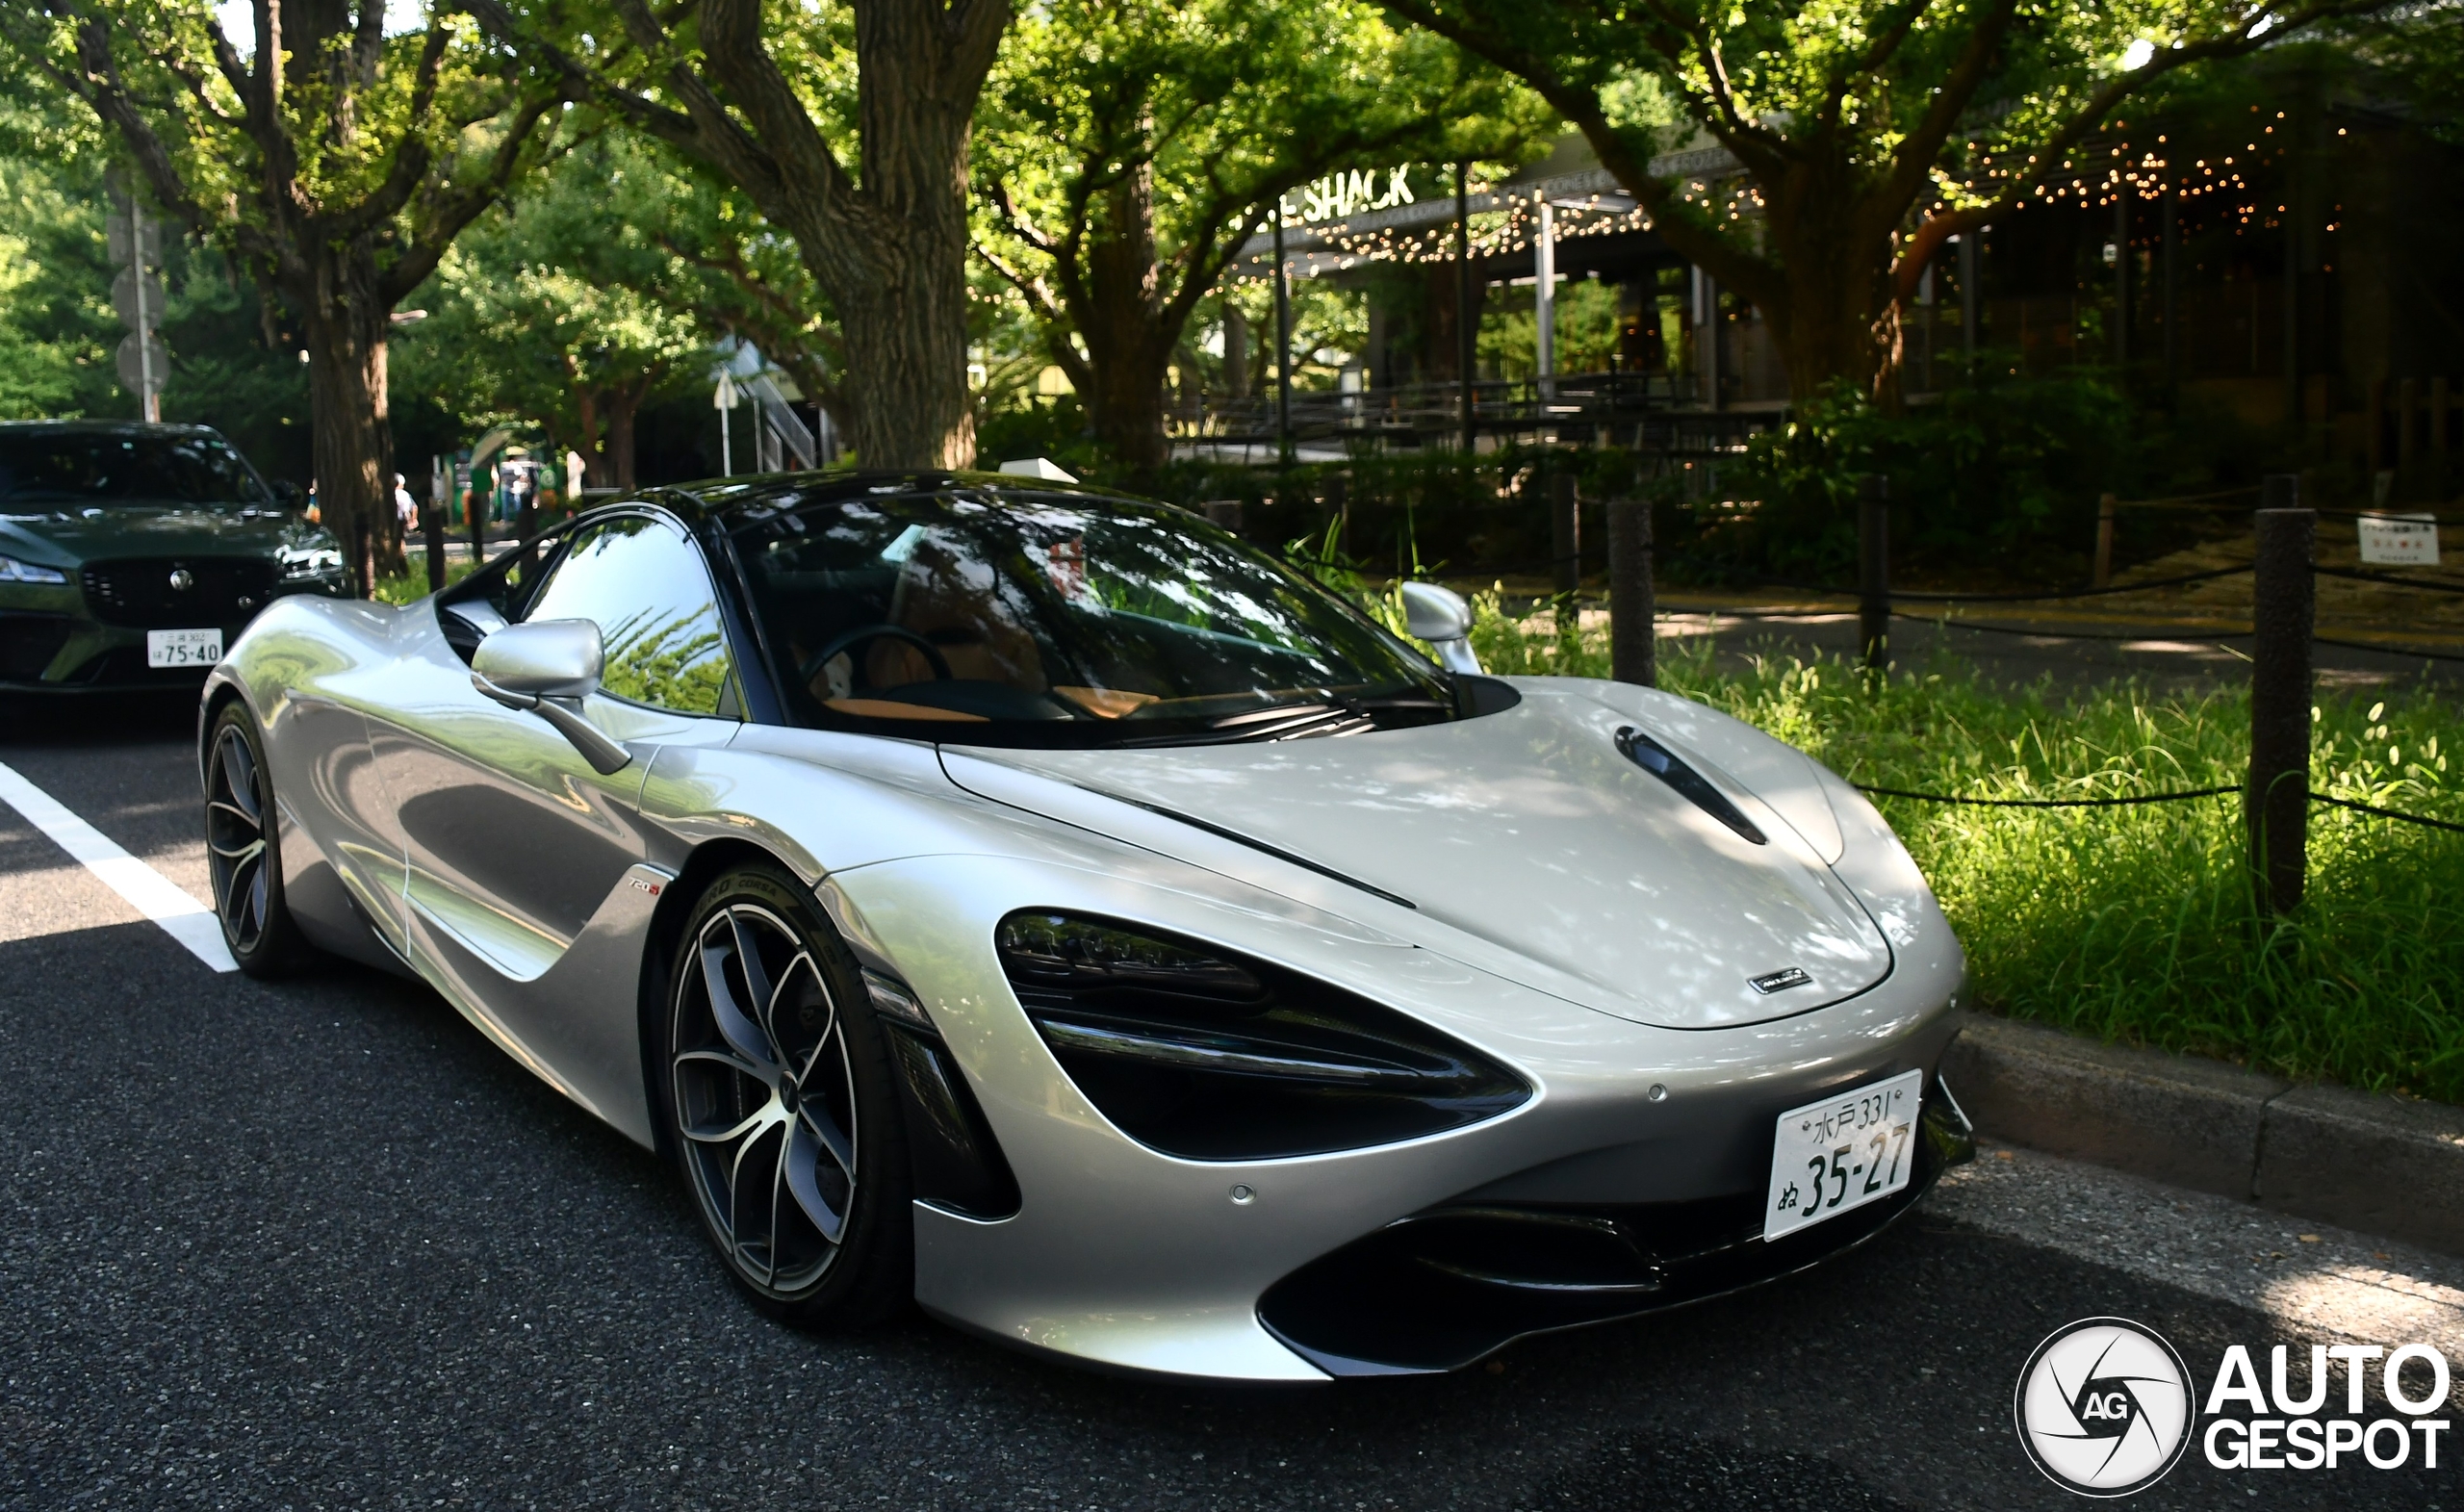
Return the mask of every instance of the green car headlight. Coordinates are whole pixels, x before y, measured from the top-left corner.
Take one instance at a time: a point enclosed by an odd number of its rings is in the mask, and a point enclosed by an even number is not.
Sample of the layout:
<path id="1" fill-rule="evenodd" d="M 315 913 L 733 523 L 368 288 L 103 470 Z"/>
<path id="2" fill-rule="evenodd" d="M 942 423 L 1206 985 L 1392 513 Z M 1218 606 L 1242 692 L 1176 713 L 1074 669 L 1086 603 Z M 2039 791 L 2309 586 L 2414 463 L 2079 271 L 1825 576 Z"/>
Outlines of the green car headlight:
<path id="1" fill-rule="evenodd" d="M 15 582 L 51 585 L 62 585 L 68 581 L 66 574 L 60 570 L 25 562 L 0 554 L 0 582 Z"/>

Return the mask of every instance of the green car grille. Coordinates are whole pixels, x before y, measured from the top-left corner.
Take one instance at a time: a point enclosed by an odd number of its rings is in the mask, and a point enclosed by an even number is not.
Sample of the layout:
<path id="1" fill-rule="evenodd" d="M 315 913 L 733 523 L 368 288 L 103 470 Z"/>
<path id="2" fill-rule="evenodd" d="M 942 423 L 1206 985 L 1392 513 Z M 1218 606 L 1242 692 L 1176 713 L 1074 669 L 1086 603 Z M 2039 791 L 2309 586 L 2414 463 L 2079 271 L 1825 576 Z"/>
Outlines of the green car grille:
<path id="1" fill-rule="evenodd" d="M 90 562 L 82 571 L 82 583 L 90 612 L 103 623 L 122 627 L 157 628 L 242 626 L 270 600 L 277 578 L 272 561 L 232 557 L 189 558 L 126 558 Z"/>

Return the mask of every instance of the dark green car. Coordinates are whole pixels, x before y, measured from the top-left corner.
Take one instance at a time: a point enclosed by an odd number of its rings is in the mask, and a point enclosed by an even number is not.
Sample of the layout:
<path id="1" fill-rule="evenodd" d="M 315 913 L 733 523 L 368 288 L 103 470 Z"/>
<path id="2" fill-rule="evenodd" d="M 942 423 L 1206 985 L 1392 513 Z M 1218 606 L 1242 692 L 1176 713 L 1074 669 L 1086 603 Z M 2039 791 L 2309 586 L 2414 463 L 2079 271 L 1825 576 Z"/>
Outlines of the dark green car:
<path id="1" fill-rule="evenodd" d="M 81 691 L 195 688 L 240 630 L 273 598 L 292 593 L 345 594 L 348 583 L 337 539 L 288 503 L 211 427 L 103 422 L 0 422 L 0 691 Z"/>

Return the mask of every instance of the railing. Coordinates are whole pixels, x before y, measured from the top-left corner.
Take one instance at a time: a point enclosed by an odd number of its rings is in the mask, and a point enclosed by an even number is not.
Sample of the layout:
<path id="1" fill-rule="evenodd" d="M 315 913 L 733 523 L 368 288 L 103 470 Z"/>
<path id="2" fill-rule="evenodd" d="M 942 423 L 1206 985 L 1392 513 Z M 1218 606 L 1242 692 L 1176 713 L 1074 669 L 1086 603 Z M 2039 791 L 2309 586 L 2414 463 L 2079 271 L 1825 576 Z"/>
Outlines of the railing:
<path id="1" fill-rule="evenodd" d="M 1739 449 L 1749 437 L 1777 422 L 1775 411 L 1711 410 L 1699 405 L 1692 377 L 1663 373 L 1602 372 L 1561 375 L 1546 388 L 1530 380 L 1479 380 L 1472 385 L 1472 431 L 1500 442 L 1620 447 L 1683 455 L 1715 455 Z M 1460 448 L 1465 428 L 1461 384 L 1424 383 L 1348 392 L 1300 391 L 1289 396 L 1289 437 L 1296 447 L 1359 455 L 1394 450 Z M 1241 452 L 1243 461 L 1274 462 L 1283 438 L 1276 397 L 1271 392 L 1243 398 L 1211 398 L 1173 407 L 1168 416 L 1174 447 L 1184 454 Z"/>

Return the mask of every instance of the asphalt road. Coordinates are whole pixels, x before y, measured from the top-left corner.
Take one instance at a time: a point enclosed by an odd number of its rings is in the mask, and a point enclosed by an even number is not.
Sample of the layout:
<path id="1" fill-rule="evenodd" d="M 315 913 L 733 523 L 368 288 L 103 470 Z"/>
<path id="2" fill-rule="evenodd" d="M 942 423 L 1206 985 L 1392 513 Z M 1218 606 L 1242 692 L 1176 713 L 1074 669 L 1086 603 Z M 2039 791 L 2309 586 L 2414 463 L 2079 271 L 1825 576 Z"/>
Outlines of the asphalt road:
<path id="1" fill-rule="evenodd" d="M 2227 1346 L 2341 1338 L 2438 1338 L 2464 1360 L 2464 1263 L 2313 1228 L 2040 1158 L 1993 1151 L 1870 1247 L 1805 1277 L 1661 1318 L 1527 1342 L 1465 1375 L 1290 1390 L 1229 1390 L 1089 1374 L 911 1319 L 860 1338 L 804 1335 L 768 1321 L 733 1295 L 671 1172 L 525 1074 L 424 988 L 341 965 L 276 987 L 209 970 L 15 815 L 0 807 L 0 1505 L 33 1507 L 1586 1508 L 2051 1507 L 2077 1504 L 2029 1467 L 2010 1421 L 2015 1377 L 2037 1341 L 2069 1319 L 2118 1314 L 2162 1329 L 2201 1372 Z M 205 896 L 189 709 L 0 708 L 0 758 L 182 886 Z M 2218 1472 L 2192 1455 L 2136 1504 L 2153 1507 L 2455 1507 L 2464 1498 L 2454 1444 L 2437 1471 Z"/>

